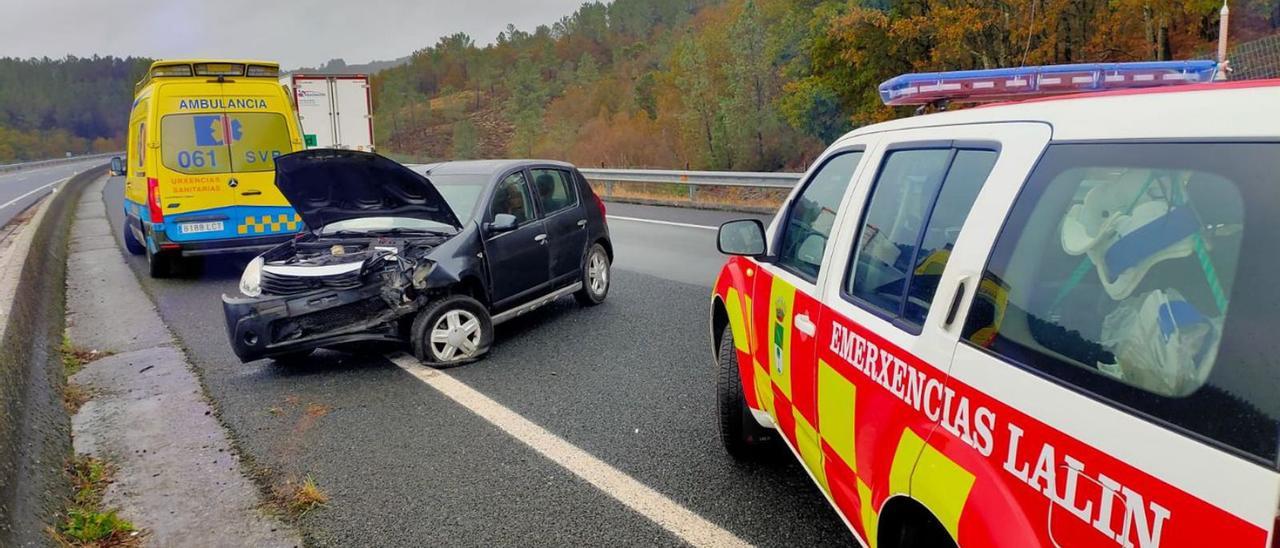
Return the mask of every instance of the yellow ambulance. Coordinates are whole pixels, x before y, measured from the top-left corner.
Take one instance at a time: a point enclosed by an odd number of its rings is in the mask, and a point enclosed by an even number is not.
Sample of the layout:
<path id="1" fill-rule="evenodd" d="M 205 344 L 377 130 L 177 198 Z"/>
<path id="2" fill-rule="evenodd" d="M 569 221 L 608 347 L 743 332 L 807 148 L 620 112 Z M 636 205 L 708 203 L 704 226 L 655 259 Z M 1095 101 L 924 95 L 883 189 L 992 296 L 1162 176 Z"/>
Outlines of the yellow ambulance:
<path id="1" fill-rule="evenodd" d="M 129 252 L 147 256 L 152 277 L 171 275 L 181 258 L 226 253 L 259 252 L 291 237 L 303 228 L 300 218 L 274 185 L 274 158 L 304 148 L 302 135 L 288 95 L 278 81 L 278 63 L 248 60 L 157 60 L 137 86 L 130 116 L 127 155 L 125 159 L 124 240 Z"/>

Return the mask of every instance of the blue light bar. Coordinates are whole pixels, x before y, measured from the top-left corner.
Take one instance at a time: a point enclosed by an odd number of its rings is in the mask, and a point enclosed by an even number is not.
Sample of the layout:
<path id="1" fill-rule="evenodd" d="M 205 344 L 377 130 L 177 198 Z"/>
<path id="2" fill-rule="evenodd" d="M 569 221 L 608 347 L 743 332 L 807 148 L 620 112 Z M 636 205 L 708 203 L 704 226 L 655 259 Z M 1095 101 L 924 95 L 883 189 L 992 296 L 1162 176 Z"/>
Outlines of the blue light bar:
<path id="1" fill-rule="evenodd" d="M 956 102 L 983 102 L 1006 101 L 1052 95 L 1121 89 L 1146 88 L 1212 82 L 1217 69 L 1217 63 L 1213 60 L 1052 65 L 1014 68 L 907 74 L 886 81 L 878 88 L 885 105 L 923 105 L 945 100 Z"/>

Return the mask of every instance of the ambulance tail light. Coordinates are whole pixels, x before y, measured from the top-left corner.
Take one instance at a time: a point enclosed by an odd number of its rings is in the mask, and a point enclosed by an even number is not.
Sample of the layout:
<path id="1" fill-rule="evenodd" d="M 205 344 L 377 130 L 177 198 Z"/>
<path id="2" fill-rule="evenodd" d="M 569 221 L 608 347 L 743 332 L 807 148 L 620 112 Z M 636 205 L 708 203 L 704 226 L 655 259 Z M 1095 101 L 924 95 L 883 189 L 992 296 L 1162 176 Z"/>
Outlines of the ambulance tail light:
<path id="1" fill-rule="evenodd" d="M 163 223 L 164 219 L 163 210 L 160 203 L 160 198 L 158 186 L 158 179 L 154 178 L 147 178 L 147 202 L 151 223 Z"/>
<path id="2" fill-rule="evenodd" d="M 1212 82 L 1219 66 L 1214 60 L 1182 61 L 1054 65 L 998 69 L 906 74 L 886 81 L 880 85 L 879 92 L 884 103 L 891 106 L 924 105 L 946 101 L 973 103 L 1004 101 L 1064 94 L 1125 89 L 1163 87 Z"/>

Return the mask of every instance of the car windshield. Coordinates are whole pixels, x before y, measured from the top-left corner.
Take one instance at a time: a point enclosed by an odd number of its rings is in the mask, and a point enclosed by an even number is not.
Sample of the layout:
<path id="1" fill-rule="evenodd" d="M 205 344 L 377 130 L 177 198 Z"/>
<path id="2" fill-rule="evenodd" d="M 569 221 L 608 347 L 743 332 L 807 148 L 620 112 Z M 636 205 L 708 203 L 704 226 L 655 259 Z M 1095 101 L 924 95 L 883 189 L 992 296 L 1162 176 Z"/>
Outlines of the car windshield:
<path id="1" fill-rule="evenodd" d="M 348 219 L 328 224 L 321 228 L 318 232 L 321 236 L 345 233 L 371 233 L 404 232 L 428 232 L 446 234 L 451 234 L 455 232 L 455 228 L 446 224 L 433 221 L 409 217 L 388 217 L 367 217 Z"/>
<path id="2" fill-rule="evenodd" d="M 427 177 L 444 198 L 461 222 L 468 223 L 473 215 L 474 207 L 489 180 L 489 176 L 484 174 L 431 174 Z"/>

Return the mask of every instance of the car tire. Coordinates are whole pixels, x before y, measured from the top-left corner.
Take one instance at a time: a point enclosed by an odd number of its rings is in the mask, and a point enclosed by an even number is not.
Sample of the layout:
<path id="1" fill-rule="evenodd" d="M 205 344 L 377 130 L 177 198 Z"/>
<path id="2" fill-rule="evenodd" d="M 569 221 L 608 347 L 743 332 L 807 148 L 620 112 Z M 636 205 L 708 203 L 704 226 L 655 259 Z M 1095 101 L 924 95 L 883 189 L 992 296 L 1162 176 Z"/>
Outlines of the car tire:
<path id="1" fill-rule="evenodd" d="M 146 251 L 145 246 L 137 240 L 129 225 L 127 218 L 123 225 L 123 240 L 127 251 L 133 255 L 143 255 Z"/>
<path id="2" fill-rule="evenodd" d="M 175 269 L 175 260 L 166 253 L 158 253 L 152 252 L 150 245 L 144 245 L 144 251 L 148 264 L 148 273 L 151 278 L 167 278 L 172 276 Z"/>
<path id="3" fill-rule="evenodd" d="M 772 442 L 777 433 L 758 424 L 746 403 L 738 364 L 737 351 L 734 345 L 732 330 L 726 327 L 720 337 L 717 361 L 717 399 L 720 437 L 726 451 L 733 459 L 740 461 L 757 461 L 767 454 L 762 447 Z"/>
<path id="4" fill-rule="evenodd" d="M 592 245 L 584 259 L 581 274 L 582 288 L 574 293 L 575 298 L 582 306 L 594 306 L 604 302 L 609 292 L 611 277 L 610 270 L 611 266 L 609 256 L 602 244 L 597 243 Z"/>
<path id="5" fill-rule="evenodd" d="M 464 295 L 454 295 L 430 304 L 419 312 L 411 327 L 410 340 L 414 354 L 422 362 L 433 367 L 449 367 L 473 362 L 488 352 L 493 339 L 493 324 L 487 309 L 479 301 Z"/>

